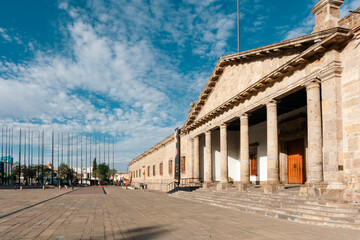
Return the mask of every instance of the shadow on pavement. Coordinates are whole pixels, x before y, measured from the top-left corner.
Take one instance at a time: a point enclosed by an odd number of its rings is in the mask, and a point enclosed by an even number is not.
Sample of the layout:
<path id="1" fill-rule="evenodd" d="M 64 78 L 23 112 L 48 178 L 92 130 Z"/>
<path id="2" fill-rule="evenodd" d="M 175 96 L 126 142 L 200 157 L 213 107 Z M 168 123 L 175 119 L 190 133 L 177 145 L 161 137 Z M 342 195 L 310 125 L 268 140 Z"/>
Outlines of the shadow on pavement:
<path id="1" fill-rule="evenodd" d="M 127 231 L 123 232 L 122 231 L 118 231 L 114 233 L 114 239 L 132 240 L 141 239 L 156 239 L 160 237 L 162 235 L 166 233 L 169 233 L 170 230 L 161 225 L 156 225 L 152 226 L 146 227 L 141 227 L 137 228 L 127 229 Z M 92 237 L 85 240 L 96 239 L 101 239 L 105 238 L 103 236 L 99 237 L 95 236 L 97 237 Z M 106 234 L 106 236 L 112 236 L 112 234 Z M 121 235 L 121 238 L 118 237 Z"/>

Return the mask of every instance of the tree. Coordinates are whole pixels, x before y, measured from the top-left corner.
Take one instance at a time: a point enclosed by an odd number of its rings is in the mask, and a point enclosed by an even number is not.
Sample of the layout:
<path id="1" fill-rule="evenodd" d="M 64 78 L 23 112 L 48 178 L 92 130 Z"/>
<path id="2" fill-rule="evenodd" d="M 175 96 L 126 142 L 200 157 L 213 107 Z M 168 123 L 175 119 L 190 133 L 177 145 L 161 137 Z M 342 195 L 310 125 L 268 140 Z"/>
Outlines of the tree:
<path id="1" fill-rule="evenodd" d="M 98 165 L 96 170 L 95 172 L 98 177 L 101 180 L 99 181 L 107 182 L 109 179 L 110 174 L 110 170 L 108 165 L 104 163 L 102 163 Z"/>
<path id="2" fill-rule="evenodd" d="M 70 168 L 67 164 L 62 163 L 58 168 L 58 177 L 60 180 L 61 181 L 65 179 L 72 181 L 75 179 L 75 173 L 74 169 Z"/>
<path id="3" fill-rule="evenodd" d="M 93 172 L 92 172 L 96 180 L 97 175 L 96 170 L 97 172 L 97 167 L 96 156 L 93 161 L 93 170 L 92 168 Z"/>

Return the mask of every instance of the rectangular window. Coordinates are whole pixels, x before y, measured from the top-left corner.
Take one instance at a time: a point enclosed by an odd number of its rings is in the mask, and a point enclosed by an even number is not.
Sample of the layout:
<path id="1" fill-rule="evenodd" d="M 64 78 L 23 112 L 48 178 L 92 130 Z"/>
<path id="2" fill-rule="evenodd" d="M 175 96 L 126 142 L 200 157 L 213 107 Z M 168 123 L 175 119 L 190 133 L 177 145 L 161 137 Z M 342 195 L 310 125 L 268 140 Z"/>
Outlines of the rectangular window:
<path id="1" fill-rule="evenodd" d="M 169 163 L 168 168 L 168 172 L 170 176 L 172 173 L 173 166 L 172 165 L 172 160 L 169 160 L 168 165 Z"/>
<path id="2" fill-rule="evenodd" d="M 163 163 L 160 163 L 160 174 L 162 177 L 163 173 Z"/>
<path id="3" fill-rule="evenodd" d="M 180 165 L 180 169 L 181 173 L 185 173 L 186 171 L 186 159 L 184 155 L 182 158 L 181 156 Z"/>
<path id="4" fill-rule="evenodd" d="M 153 165 L 153 176 L 157 175 L 156 174 L 155 169 L 155 165 Z"/>
<path id="5" fill-rule="evenodd" d="M 139 177 L 141 177 L 141 170 L 139 170 Z"/>
<path id="6" fill-rule="evenodd" d="M 148 173 L 147 171 L 148 175 L 147 173 L 148 177 L 150 177 L 150 166 L 148 166 L 148 171 L 147 169 Z"/>

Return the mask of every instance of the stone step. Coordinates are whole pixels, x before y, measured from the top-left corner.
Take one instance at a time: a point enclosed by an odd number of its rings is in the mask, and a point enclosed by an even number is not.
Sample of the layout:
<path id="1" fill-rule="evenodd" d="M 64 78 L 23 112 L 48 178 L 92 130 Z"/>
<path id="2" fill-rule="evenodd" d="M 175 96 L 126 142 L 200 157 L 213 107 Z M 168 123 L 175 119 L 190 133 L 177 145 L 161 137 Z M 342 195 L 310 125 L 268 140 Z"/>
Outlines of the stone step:
<path id="1" fill-rule="evenodd" d="M 314 197 L 300 196 L 296 195 L 292 196 L 287 196 L 272 194 L 257 193 L 245 192 L 232 192 L 231 194 L 226 192 L 222 193 L 220 192 L 222 191 L 210 191 L 212 192 L 207 192 L 208 195 L 229 196 L 234 197 L 239 197 L 245 196 L 258 198 L 265 199 L 278 199 L 282 200 L 286 199 L 307 200 L 305 201 L 311 202 L 322 205 L 326 205 L 336 207 L 353 208 L 354 204 L 347 203 L 347 201 L 334 201 L 336 202 L 327 199 L 323 199 Z"/>
<path id="2" fill-rule="evenodd" d="M 200 197 L 204 196 L 213 198 L 214 200 L 223 201 L 226 199 L 230 199 L 234 201 L 242 202 L 246 201 L 247 202 L 251 202 L 265 204 L 265 203 L 270 204 L 294 205 L 299 206 L 304 206 L 304 208 L 315 210 L 320 209 L 324 209 L 337 212 L 355 213 L 359 213 L 359 209 L 355 206 L 351 206 L 343 204 L 339 206 L 339 204 L 333 205 L 319 203 L 315 201 L 307 201 L 292 199 L 276 199 L 256 197 L 255 198 L 242 195 L 239 195 L 235 197 L 225 195 L 221 196 L 215 195 L 217 196 L 206 194 L 200 194 L 195 192 L 190 194 L 195 197 Z M 178 193 L 178 195 L 183 196 L 191 193 Z"/>
<path id="3" fill-rule="evenodd" d="M 235 209 L 248 212 L 270 216 L 293 221 L 307 223 L 351 228 L 356 229 L 360 229 L 360 217 L 359 210 L 356 206 L 351 208 L 337 208 L 337 206 L 327 206 L 326 204 L 320 205 L 313 205 L 305 203 L 302 199 L 297 201 L 299 202 L 279 201 L 278 200 L 265 202 L 261 200 L 254 201 L 254 199 L 248 199 L 244 197 L 240 199 L 227 196 L 209 196 L 207 192 L 194 192 L 192 193 L 177 193 L 172 195 L 172 196 L 191 200 L 205 203 L 217 206 Z"/>
<path id="4" fill-rule="evenodd" d="M 299 211 L 305 214 L 310 214 L 317 211 L 317 214 L 322 215 L 336 217 L 347 217 L 356 218 L 359 214 L 358 209 L 347 209 L 342 210 L 325 207 L 319 208 L 321 207 L 314 208 L 313 206 L 304 204 L 296 204 L 280 202 L 272 203 L 274 202 L 263 202 L 259 201 L 255 202 L 250 200 L 244 200 L 240 201 L 237 199 L 226 198 L 220 199 L 215 199 L 209 196 L 187 196 L 192 199 L 196 198 L 203 199 L 209 201 L 213 201 L 225 204 L 246 204 L 250 206 L 253 205 L 261 205 L 266 206 L 272 208 L 287 209 L 285 210 Z"/>

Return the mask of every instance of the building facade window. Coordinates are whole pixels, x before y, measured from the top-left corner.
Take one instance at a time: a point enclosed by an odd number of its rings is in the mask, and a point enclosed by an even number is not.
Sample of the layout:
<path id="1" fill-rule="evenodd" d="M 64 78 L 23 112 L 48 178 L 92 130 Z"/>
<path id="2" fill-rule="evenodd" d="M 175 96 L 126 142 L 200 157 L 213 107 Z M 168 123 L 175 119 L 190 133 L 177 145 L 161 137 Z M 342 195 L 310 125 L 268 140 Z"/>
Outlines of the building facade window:
<path id="1" fill-rule="evenodd" d="M 141 169 L 139 169 L 139 177 L 141 177 Z"/>
<path id="2" fill-rule="evenodd" d="M 181 156 L 180 165 L 180 169 L 181 173 L 185 173 L 186 171 L 186 159 L 184 155 L 182 158 Z"/>
<path id="3" fill-rule="evenodd" d="M 173 160 L 169 160 L 168 165 L 169 163 L 168 168 L 168 172 L 170 176 L 172 173 L 173 168 L 172 161 Z"/>
<path id="4" fill-rule="evenodd" d="M 155 176 L 156 175 L 155 168 L 157 166 L 153 165 L 153 176 Z"/>
<path id="5" fill-rule="evenodd" d="M 163 173 L 163 163 L 160 163 L 159 168 L 160 174 L 162 177 Z"/>
<path id="6" fill-rule="evenodd" d="M 147 173 L 148 177 L 150 177 L 150 166 L 148 166 Z"/>

